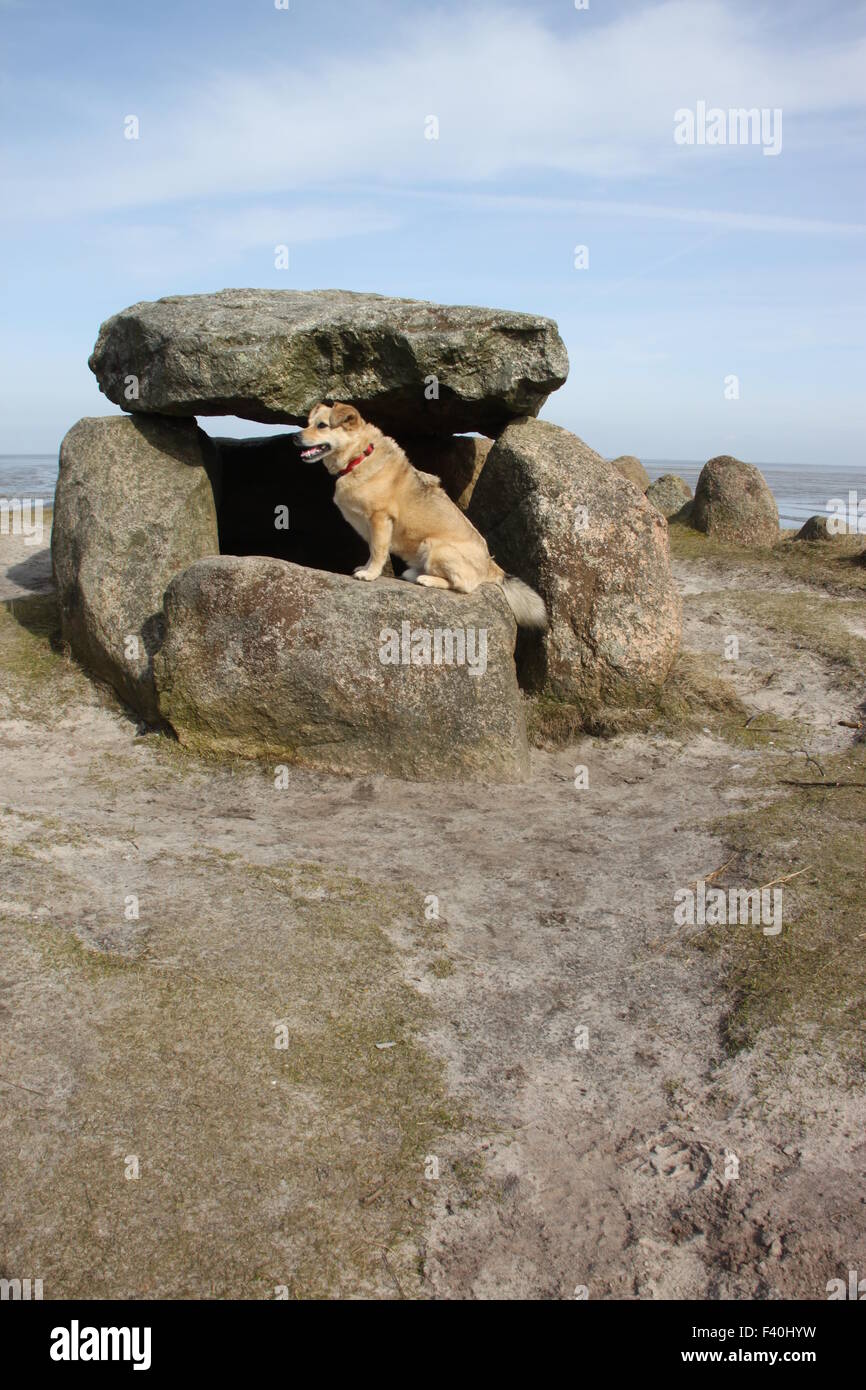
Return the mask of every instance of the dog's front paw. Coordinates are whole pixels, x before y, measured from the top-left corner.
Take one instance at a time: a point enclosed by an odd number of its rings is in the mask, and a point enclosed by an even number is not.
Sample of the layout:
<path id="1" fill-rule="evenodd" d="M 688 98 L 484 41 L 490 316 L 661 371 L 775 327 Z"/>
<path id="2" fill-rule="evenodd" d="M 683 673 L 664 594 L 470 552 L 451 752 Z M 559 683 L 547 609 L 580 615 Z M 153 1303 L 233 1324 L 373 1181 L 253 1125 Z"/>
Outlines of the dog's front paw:
<path id="1" fill-rule="evenodd" d="M 362 566 L 355 569 L 353 572 L 355 578 L 364 581 L 373 581 L 377 576 L 375 572 L 366 566 Z"/>

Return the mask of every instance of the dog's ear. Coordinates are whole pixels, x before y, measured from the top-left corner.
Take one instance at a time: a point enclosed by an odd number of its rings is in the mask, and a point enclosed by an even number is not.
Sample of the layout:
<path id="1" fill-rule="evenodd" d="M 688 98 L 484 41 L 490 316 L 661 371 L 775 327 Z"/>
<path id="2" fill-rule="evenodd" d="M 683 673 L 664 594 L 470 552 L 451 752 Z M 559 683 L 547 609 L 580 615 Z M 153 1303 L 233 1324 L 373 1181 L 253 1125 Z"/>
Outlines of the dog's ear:
<path id="1" fill-rule="evenodd" d="M 342 427 L 351 429 L 359 426 L 361 422 L 360 414 L 353 406 L 342 403 L 335 403 L 331 409 L 330 418 L 330 424 L 332 428 Z"/>

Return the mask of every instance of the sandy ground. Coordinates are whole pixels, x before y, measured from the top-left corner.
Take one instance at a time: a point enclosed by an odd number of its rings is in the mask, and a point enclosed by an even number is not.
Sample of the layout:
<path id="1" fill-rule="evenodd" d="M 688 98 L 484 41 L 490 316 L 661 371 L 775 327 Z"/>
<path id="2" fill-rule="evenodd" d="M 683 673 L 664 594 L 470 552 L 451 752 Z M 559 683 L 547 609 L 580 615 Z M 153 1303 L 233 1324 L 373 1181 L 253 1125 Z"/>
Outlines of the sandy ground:
<path id="1" fill-rule="evenodd" d="M 634 735 L 533 754 L 531 781 L 520 788 L 446 787 L 296 773 L 278 790 L 268 769 L 198 765 L 167 751 L 73 672 L 70 693 L 49 712 L 7 701 L 1 706 L 3 959 L 0 968 L 0 1240 L 0 1275 L 45 1277 L 45 1296 L 343 1296 L 463 1298 L 824 1298 L 827 1280 L 866 1267 L 866 1100 L 812 1056 L 726 1055 L 719 1034 L 727 1001 L 713 956 L 689 949 L 673 921 L 673 892 L 722 865 L 725 847 L 708 828 L 728 809 L 765 797 L 755 778 L 760 755 L 706 734 L 684 741 Z M 809 751 L 845 747 L 852 700 L 818 657 L 726 614 L 725 598 L 738 576 L 680 562 L 688 648 L 718 651 L 727 631 L 741 633 L 744 651 L 731 676 L 748 708 L 806 720 Z M 0 598 L 45 591 L 51 580 L 45 557 L 3 539 Z M 287 1021 L 289 1053 L 273 1050 L 274 1020 Z M 141 900 L 138 920 L 124 917 L 128 894 Z M 575 787 L 576 766 L 587 766 L 589 787 Z M 129 1179 L 128 1158 L 139 1157 L 141 1177 Z"/>

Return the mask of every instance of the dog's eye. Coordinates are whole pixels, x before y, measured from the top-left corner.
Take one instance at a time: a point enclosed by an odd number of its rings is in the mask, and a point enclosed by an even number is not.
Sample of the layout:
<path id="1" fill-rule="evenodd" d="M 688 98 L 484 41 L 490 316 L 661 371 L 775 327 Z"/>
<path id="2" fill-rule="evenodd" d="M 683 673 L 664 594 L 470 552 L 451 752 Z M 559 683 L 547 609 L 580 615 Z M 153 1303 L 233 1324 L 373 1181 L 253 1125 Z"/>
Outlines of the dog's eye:
<path id="1" fill-rule="evenodd" d="M 317 428 L 322 429 L 328 428 L 326 422 L 321 421 L 317 423 Z"/>

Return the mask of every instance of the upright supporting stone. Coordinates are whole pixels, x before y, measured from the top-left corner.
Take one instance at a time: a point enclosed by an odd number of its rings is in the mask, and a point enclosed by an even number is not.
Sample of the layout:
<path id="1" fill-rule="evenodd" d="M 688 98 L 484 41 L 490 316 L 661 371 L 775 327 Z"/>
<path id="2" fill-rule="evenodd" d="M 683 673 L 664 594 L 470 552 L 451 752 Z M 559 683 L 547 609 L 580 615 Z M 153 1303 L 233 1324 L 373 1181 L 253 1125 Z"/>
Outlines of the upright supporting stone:
<path id="1" fill-rule="evenodd" d="M 635 703 L 663 681 L 678 650 L 681 631 L 681 604 L 670 567 L 667 523 L 613 467 L 570 432 L 542 421 L 527 419 L 509 424 L 491 449 L 471 499 L 468 516 L 486 537 L 497 562 L 539 590 L 547 605 L 551 623 L 545 634 L 520 633 L 518 669 L 525 685 L 577 704 L 588 714 L 603 701 Z"/>
<path id="2" fill-rule="evenodd" d="M 82 419 L 62 440 L 52 533 L 52 557 L 60 604 L 63 635 L 84 667 L 111 684 L 124 700 L 151 722 L 158 717 L 151 658 L 160 641 L 164 590 L 173 576 L 202 556 L 219 552 L 214 494 L 214 452 L 207 436 L 190 420 L 124 416 Z"/>
<path id="3" fill-rule="evenodd" d="M 457 435 L 444 437 L 430 436 L 414 436 L 399 440 L 413 466 L 420 470 L 438 476 L 447 495 L 465 512 L 468 508 L 476 484 L 493 441 L 486 437 Z"/>

